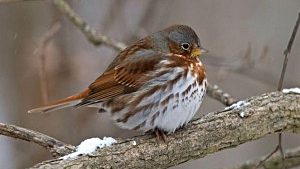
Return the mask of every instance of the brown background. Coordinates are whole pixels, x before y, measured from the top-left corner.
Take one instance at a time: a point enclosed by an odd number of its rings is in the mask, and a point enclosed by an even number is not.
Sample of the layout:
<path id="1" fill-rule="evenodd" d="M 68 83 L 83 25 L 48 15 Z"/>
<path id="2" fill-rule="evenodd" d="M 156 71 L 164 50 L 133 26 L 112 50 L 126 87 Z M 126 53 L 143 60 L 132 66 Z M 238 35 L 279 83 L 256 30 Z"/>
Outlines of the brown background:
<path id="1" fill-rule="evenodd" d="M 69 2 L 72 6 L 86 21 L 100 32 L 125 43 L 129 44 L 151 32 L 156 31 L 174 24 L 187 24 L 194 28 L 200 36 L 203 45 L 210 50 L 210 56 L 202 58 L 208 71 L 208 78 L 211 83 L 216 84 L 239 99 L 275 90 L 281 70 L 283 58 L 282 53 L 285 48 L 300 8 L 300 0 L 229 0 L 225 1 L 219 0 L 162 0 L 74 0 Z M 43 115 L 28 115 L 26 111 L 42 104 L 39 76 L 40 68 L 40 58 L 36 51 L 39 47 L 42 39 L 54 20 L 60 19 L 61 28 L 48 45 L 45 51 L 48 80 L 49 99 L 53 100 L 67 96 L 83 89 L 100 74 L 118 52 L 105 46 L 96 47 L 89 43 L 78 29 L 65 17 L 59 13 L 50 1 L 29 1 L 31 2 L 0 3 L 0 121 L 25 127 L 47 134 L 68 143 L 76 145 L 86 138 L 109 136 L 125 138 L 138 133 L 122 130 L 114 126 L 105 114 L 98 115 L 95 109 L 88 108 L 76 110 L 68 109 L 51 114 Z M 259 157 L 268 153 L 276 146 L 276 135 L 245 144 L 234 149 L 226 150 L 206 157 L 202 159 L 186 163 L 174 168 L 214 168 L 229 167 Z M 0 168 L 24 168 L 50 158 L 49 153 L 36 145 L 5 137 L 0 135 Z M 297 36 L 291 54 L 285 81 L 285 87 L 291 87 L 300 86 L 300 69 L 298 65 L 300 61 L 300 36 Z M 216 110 L 224 107 L 219 103 L 207 97 L 200 111 L 202 113 Z M 299 146 L 300 136 L 284 134 L 284 148 Z"/>

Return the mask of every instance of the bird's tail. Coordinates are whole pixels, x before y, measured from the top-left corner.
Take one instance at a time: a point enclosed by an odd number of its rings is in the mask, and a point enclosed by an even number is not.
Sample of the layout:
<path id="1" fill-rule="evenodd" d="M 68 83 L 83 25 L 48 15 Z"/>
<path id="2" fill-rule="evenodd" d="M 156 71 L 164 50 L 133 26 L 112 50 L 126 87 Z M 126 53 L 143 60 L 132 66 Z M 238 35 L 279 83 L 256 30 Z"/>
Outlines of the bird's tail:
<path id="1" fill-rule="evenodd" d="M 33 109 L 28 111 L 28 113 L 46 113 L 54 111 L 65 108 L 74 106 L 80 103 L 82 99 L 86 97 L 90 91 L 91 90 L 87 89 L 82 92 L 81 93 L 70 96 L 64 99 L 59 100 L 51 104 L 41 107 Z"/>

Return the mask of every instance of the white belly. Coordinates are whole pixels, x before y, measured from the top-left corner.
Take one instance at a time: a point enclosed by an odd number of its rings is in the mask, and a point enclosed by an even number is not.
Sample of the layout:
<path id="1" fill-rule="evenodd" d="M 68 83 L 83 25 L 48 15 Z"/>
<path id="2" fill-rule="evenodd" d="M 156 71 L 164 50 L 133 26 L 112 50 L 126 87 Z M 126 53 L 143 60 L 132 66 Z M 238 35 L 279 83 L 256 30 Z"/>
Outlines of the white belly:
<path id="1" fill-rule="evenodd" d="M 165 113 L 160 115 L 155 122 L 155 126 L 158 128 L 162 129 L 167 132 L 173 132 L 178 128 L 184 125 L 189 122 L 199 109 L 203 100 L 206 90 L 206 88 L 204 88 L 204 83 L 206 83 L 206 78 L 202 83 L 201 85 L 198 84 L 193 87 L 184 95 L 180 94 L 178 98 L 173 99 L 168 105 Z M 177 88 L 172 89 L 181 93 L 185 90 L 188 85 L 187 81 L 185 81 L 183 87 Z"/>

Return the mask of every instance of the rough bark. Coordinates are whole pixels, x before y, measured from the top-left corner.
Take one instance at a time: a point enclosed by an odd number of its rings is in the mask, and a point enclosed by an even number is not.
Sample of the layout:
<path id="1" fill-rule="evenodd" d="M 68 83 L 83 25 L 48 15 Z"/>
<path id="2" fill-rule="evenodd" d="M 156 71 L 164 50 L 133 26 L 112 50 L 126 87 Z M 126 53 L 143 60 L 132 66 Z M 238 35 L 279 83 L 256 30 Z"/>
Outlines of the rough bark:
<path id="1" fill-rule="evenodd" d="M 79 157 L 71 160 L 64 160 L 56 159 L 43 162 L 32 167 L 33 168 L 107 168 L 165 168 L 177 165 L 193 159 L 201 158 L 209 154 L 228 148 L 232 148 L 249 141 L 255 140 L 265 136 L 265 135 L 280 132 L 285 132 L 300 133 L 300 94 L 284 94 L 281 92 L 273 92 L 245 100 L 245 104 L 239 107 L 233 107 L 225 109 L 222 111 L 210 113 L 203 117 L 194 120 L 185 127 L 168 136 L 168 143 L 160 143 L 152 136 L 148 135 L 136 137 L 125 141 L 120 141 L 116 145 L 99 150 L 92 155 Z M 132 143 L 135 141 L 136 145 Z"/>

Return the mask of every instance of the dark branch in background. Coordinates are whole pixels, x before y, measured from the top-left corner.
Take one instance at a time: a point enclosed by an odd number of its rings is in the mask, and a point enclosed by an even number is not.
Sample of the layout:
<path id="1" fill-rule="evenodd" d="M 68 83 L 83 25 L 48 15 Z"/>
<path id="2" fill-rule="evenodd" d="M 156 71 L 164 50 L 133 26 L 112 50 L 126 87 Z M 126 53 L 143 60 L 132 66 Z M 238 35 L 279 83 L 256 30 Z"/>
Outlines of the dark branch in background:
<path id="1" fill-rule="evenodd" d="M 288 55 L 291 51 L 293 43 L 297 33 L 300 22 L 300 13 L 299 11 L 296 23 L 293 30 L 292 34 L 288 43 L 287 47 L 284 52 L 284 56 L 285 56 L 282 70 L 281 75 L 278 86 L 278 91 L 281 91 L 283 87 L 283 83 L 285 74 L 288 61 Z"/>
<path id="2" fill-rule="evenodd" d="M 0 134 L 3 135 L 19 139 L 26 141 L 35 143 L 43 147 L 49 151 L 52 155 L 54 157 L 59 157 L 72 152 L 75 150 L 75 147 L 71 145 L 67 144 L 64 143 L 58 140 L 51 137 L 38 132 L 27 129 L 13 125 L 11 125 L 0 123 Z"/>
<path id="3" fill-rule="evenodd" d="M 289 150 L 284 153 L 285 157 L 285 161 L 284 163 L 286 168 L 293 168 L 300 165 L 300 147 L 298 147 L 291 150 Z M 265 169 L 282 169 L 283 163 L 281 156 L 282 155 L 277 154 L 272 157 L 262 165 L 261 164 L 260 168 Z M 236 167 L 229 169 L 252 169 L 256 167 L 257 163 L 257 161 L 248 161 L 246 163 Z M 262 160 L 266 158 L 267 157 L 264 157 L 260 159 Z"/>
<path id="4" fill-rule="evenodd" d="M 177 131 L 173 134 L 168 135 L 168 142 L 164 144 L 159 143 L 153 135 L 147 135 L 135 137 L 124 141 L 120 141 L 115 145 L 101 149 L 90 155 L 85 156 L 81 156 L 77 158 L 68 160 L 63 160 L 57 159 L 43 162 L 34 166 L 33 168 L 70 168 L 74 169 L 81 168 L 116 168 L 120 169 L 127 168 L 166 168 L 180 164 L 193 159 L 202 158 L 209 154 L 225 149 L 232 148 L 244 143 L 261 138 L 269 134 L 281 132 L 285 132 L 300 133 L 300 120 L 299 116 L 300 104 L 300 94 L 284 94 L 281 92 L 273 92 L 254 97 L 244 101 L 243 106 L 231 107 L 230 111 L 228 108 L 219 112 L 209 113 L 201 118 L 193 120 L 184 128 Z M 281 165 L 279 159 L 276 164 Z"/>
<path id="5" fill-rule="evenodd" d="M 59 21 L 55 21 L 57 22 L 54 22 L 45 34 L 43 38 L 40 43 L 40 45 L 37 49 L 36 52 L 38 56 L 40 59 L 40 69 L 39 73 L 40 83 L 42 98 L 44 104 L 47 104 L 49 99 L 48 88 L 47 72 L 46 67 L 46 49 L 49 43 L 53 37 L 58 32 L 61 27 L 61 25 Z"/>
<path id="6" fill-rule="evenodd" d="M 104 44 L 115 49 L 119 51 L 123 50 L 126 46 L 124 43 L 118 42 L 114 40 L 113 40 L 106 36 L 98 33 L 91 27 L 77 14 L 75 12 L 64 0 L 54 0 L 54 4 L 59 8 L 61 12 L 65 14 L 75 26 L 79 28 L 88 40 L 93 44 L 97 46 L 103 44 Z M 209 85 L 207 91 L 208 96 L 219 101 L 223 104 L 227 106 L 228 106 L 235 102 L 235 99 L 227 93 L 226 93 L 216 86 Z"/>
<path id="7" fill-rule="evenodd" d="M 284 55 L 284 60 L 281 74 L 277 89 L 279 91 L 281 91 L 283 89 L 283 85 L 284 79 L 285 74 L 288 62 L 288 55 L 291 51 L 293 43 L 297 33 L 300 22 L 300 11 L 298 14 L 297 20 L 295 25 L 291 36 L 288 43 L 287 47 L 283 53 Z M 286 168 L 285 165 L 285 159 L 282 144 L 282 135 L 280 132 L 278 135 L 278 144 L 274 151 L 270 153 L 267 157 L 260 162 L 257 167 L 261 166 L 265 161 L 269 159 L 272 155 L 278 151 L 280 152 L 282 161 L 282 168 Z"/>

